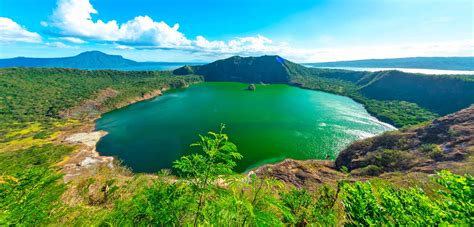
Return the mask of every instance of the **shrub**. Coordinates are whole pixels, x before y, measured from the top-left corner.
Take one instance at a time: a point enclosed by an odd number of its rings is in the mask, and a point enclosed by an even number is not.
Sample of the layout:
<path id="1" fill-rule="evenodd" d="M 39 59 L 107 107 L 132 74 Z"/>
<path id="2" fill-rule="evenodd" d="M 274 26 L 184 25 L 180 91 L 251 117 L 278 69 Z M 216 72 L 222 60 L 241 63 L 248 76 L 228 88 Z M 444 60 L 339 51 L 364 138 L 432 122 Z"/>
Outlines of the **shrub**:
<path id="1" fill-rule="evenodd" d="M 207 137 L 200 135 L 200 141 L 190 145 L 194 146 L 202 148 L 202 154 L 194 154 L 181 157 L 180 159 L 174 162 L 174 166 L 182 176 L 190 180 L 191 185 L 195 195 L 199 198 L 195 214 L 194 225 L 197 225 L 201 217 L 202 207 L 205 206 L 207 192 L 214 190 L 215 186 L 215 182 L 220 176 L 234 173 L 232 170 L 236 165 L 235 160 L 241 159 L 242 155 L 237 152 L 237 147 L 228 140 L 228 136 L 223 133 L 224 125 L 221 125 L 220 131 L 219 133 L 209 132 Z"/>
<path id="2" fill-rule="evenodd" d="M 135 225 L 140 226 L 147 226 L 158 225 L 162 226 L 167 225 L 183 225 L 182 221 L 186 220 L 185 217 L 191 213 L 188 211 L 192 209 L 194 198 L 191 190 L 185 183 L 176 183 L 172 184 L 159 180 L 152 185 L 152 186 L 137 194 L 129 201 L 123 201 L 118 203 L 116 209 L 105 222 L 110 225 L 127 226 Z"/>
<path id="3" fill-rule="evenodd" d="M 451 220 L 448 221 L 451 223 L 459 222 L 462 223 L 471 223 L 471 227 L 474 222 L 474 178 L 470 175 L 467 174 L 463 176 L 457 175 L 445 170 L 438 173 L 438 177 L 434 178 L 434 181 L 440 185 L 445 189 L 437 192 L 445 197 L 443 204 L 444 208 L 450 210 L 450 216 Z"/>
<path id="4" fill-rule="evenodd" d="M 381 167 L 374 165 L 369 165 L 361 169 L 361 175 L 374 176 L 381 175 L 379 174 L 383 173 L 383 169 Z"/>
<path id="5" fill-rule="evenodd" d="M 324 186 L 314 193 L 318 196 L 312 196 L 306 189 L 294 189 L 287 193 L 281 193 L 280 195 L 283 206 L 290 211 L 291 215 L 284 218 L 285 223 L 298 226 L 304 226 L 310 224 L 330 225 L 335 223 L 335 212 L 333 208 L 338 195 L 333 190 L 326 186 Z"/>
<path id="6" fill-rule="evenodd" d="M 347 225 L 429 225 L 452 224 L 463 224 L 472 225 L 474 222 L 473 216 L 474 208 L 474 195 L 473 191 L 474 185 L 474 181 L 472 177 L 468 175 L 464 176 L 455 175 L 447 171 L 442 171 L 434 181 L 441 185 L 444 189 L 439 192 L 438 196 L 430 197 L 422 190 L 418 188 L 397 189 L 390 185 L 385 184 L 376 186 L 368 182 L 357 182 L 353 184 L 344 183 L 342 187 L 342 201 L 348 221 Z"/>
<path id="7" fill-rule="evenodd" d="M 60 197 L 64 191 L 64 185 L 57 181 L 63 177 L 43 167 L 35 167 L 13 176 L 3 176 L 0 180 L 0 225 L 42 225 L 50 223 L 59 215 L 55 209 L 60 207 Z"/>
<path id="8" fill-rule="evenodd" d="M 408 169 L 411 164 L 411 158 L 409 153 L 407 152 L 395 150 L 387 149 L 382 149 L 368 154 L 367 161 L 368 165 L 374 165 L 379 167 L 387 171 L 391 171 Z"/>
<path id="9" fill-rule="evenodd" d="M 438 145 L 434 144 L 422 144 L 418 149 L 432 159 L 437 160 L 439 160 L 443 158 L 443 153 L 441 149 Z"/>

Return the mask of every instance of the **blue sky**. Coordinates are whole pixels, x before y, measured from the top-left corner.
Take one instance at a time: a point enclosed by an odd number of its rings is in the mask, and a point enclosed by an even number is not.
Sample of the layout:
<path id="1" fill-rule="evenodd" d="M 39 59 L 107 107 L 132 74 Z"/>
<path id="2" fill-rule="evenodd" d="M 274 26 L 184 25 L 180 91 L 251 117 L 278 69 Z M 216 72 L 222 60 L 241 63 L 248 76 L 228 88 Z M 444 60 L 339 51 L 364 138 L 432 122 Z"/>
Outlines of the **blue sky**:
<path id="1" fill-rule="evenodd" d="M 51 57 L 74 55 L 87 50 L 99 50 L 141 61 L 209 61 L 233 55 L 254 56 L 269 54 L 278 54 L 293 61 L 304 62 L 419 56 L 474 56 L 474 1 L 470 0 L 356 0 L 321 1 L 311 0 L 227 0 L 175 0 L 171 1 L 149 0 L 0 0 L 0 58 L 20 56 Z"/>

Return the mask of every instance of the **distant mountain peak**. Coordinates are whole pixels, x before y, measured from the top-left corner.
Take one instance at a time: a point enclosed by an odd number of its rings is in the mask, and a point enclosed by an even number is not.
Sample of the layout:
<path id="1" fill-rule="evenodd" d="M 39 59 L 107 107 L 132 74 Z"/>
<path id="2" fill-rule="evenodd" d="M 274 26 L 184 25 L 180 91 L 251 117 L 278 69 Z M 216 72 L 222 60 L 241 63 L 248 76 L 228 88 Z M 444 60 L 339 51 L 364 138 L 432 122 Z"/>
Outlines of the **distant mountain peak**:
<path id="1" fill-rule="evenodd" d="M 83 56 L 87 56 L 104 57 L 118 57 L 123 58 L 123 56 L 119 55 L 113 55 L 107 54 L 103 52 L 96 50 L 92 50 L 94 51 L 86 51 L 81 53 L 77 55 L 76 56 L 76 57 Z"/>
<path id="2" fill-rule="evenodd" d="M 0 59 L 0 67 L 11 67 L 15 66 L 32 67 L 56 67 L 71 68 L 94 69 L 116 68 L 125 67 L 136 66 L 142 64 L 142 63 L 127 59 L 120 55 L 110 55 L 96 50 L 83 52 L 75 56 L 70 57 L 56 58 L 27 58 L 23 57 L 10 59 Z"/>
<path id="3" fill-rule="evenodd" d="M 350 67 L 373 68 L 402 68 L 429 69 L 452 70 L 474 70 L 474 55 L 469 57 L 414 57 L 402 58 L 380 59 L 367 59 L 363 60 L 341 61 L 330 62 L 310 63 L 306 64 L 311 66 L 320 67 Z"/>
<path id="4" fill-rule="evenodd" d="M 97 54 L 108 55 L 110 55 L 103 52 L 97 50 L 93 50 L 91 51 L 86 51 L 79 54 L 80 55 L 93 54 Z"/>
<path id="5" fill-rule="evenodd" d="M 278 55 L 266 55 L 258 57 L 248 57 L 234 56 L 204 65 L 198 66 L 187 66 L 174 70 L 174 74 L 179 75 L 194 74 L 203 75 L 207 81 L 219 81 L 223 80 L 228 81 L 235 81 L 253 83 L 288 83 L 290 78 L 290 70 L 294 70 L 303 71 L 307 70 L 306 68 L 286 60 Z"/>
<path id="6" fill-rule="evenodd" d="M 266 58 L 279 58 L 285 60 L 287 60 L 278 55 L 270 55 L 254 56 L 249 56 L 245 57 L 243 56 L 235 55 L 233 56 L 232 56 L 226 59 L 222 59 L 222 60 L 233 59 L 254 59 L 261 58 L 259 59 Z"/>

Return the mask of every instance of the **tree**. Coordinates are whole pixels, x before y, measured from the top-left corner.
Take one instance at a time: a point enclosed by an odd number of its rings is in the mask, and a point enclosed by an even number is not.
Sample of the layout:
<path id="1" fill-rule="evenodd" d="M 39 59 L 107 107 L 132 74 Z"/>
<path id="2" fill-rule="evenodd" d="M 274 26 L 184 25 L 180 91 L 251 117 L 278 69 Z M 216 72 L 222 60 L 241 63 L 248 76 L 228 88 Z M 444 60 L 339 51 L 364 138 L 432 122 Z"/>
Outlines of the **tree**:
<path id="1" fill-rule="evenodd" d="M 233 143 L 228 141 L 228 136 L 222 132 L 225 127 L 222 123 L 219 133 L 208 132 L 208 136 L 199 135 L 201 141 L 191 144 L 192 147 L 200 147 L 203 153 L 199 154 L 197 153 L 181 157 L 179 160 L 175 161 L 173 167 L 177 169 L 181 176 L 189 179 L 195 194 L 199 198 L 195 214 L 194 225 L 196 226 L 199 220 L 202 208 L 205 202 L 205 193 L 215 188 L 215 181 L 221 176 L 233 173 L 232 169 L 236 166 L 235 160 L 238 160 L 242 158 L 241 154 L 237 152 L 237 147 Z"/>

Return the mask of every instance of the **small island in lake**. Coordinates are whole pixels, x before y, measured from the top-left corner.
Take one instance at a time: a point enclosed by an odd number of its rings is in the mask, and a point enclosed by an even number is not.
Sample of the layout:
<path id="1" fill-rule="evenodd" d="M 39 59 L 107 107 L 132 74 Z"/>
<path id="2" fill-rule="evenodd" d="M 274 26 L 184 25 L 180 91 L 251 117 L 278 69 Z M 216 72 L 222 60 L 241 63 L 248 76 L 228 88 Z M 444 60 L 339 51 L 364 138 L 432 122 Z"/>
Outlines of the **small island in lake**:
<path id="1" fill-rule="evenodd" d="M 255 91 L 256 89 L 256 88 L 255 84 L 249 84 L 249 86 L 247 88 L 248 91 Z"/>

